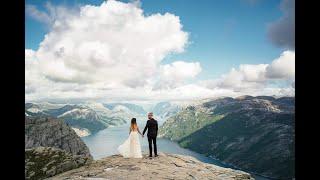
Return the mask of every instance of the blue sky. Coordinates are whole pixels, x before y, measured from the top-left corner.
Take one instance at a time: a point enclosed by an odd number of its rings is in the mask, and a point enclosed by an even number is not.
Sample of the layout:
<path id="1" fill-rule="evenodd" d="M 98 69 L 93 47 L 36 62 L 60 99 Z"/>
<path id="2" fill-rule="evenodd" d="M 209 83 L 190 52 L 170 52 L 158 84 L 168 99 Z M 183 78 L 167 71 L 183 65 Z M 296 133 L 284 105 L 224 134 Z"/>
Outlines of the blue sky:
<path id="1" fill-rule="evenodd" d="M 53 0 L 49 1 L 27 0 L 25 25 L 26 29 L 26 37 L 25 41 L 27 70 L 26 89 L 26 97 L 31 100 L 48 99 L 52 97 L 63 99 L 76 98 L 83 95 L 85 99 L 107 99 L 114 96 L 115 101 L 129 99 L 125 96 L 129 94 L 131 100 L 179 100 L 205 98 L 220 96 L 237 96 L 247 94 L 259 95 L 290 96 L 294 95 L 295 68 L 295 27 L 295 0 L 151 0 L 143 0 L 139 1 L 125 0 L 105 2 L 101 0 Z M 127 28 L 129 23 L 136 23 L 137 28 L 134 32 Z M 85 5 L 93 5 L 88 7 L 88 11 L 81 9 L 81 17 L 77 12 Z M 136 9 L 143 10 L 143 15 L 136 13 Z M 45 36 L 50 33 L 52 38 L 44 40 Z M 175 53 L 181 47 L 183 52 Z M 140 34 L 148 32 L 148 37 Z M 153 29 L 159 25 L 164 28 Z M 55 22 L 62 23 L 56 27 Z M 103 36 L 99 38 L 94 32 Z M 119 73 L 124 70 L 128 73 Z M 121 27 L 120 31 L 114 30 Z M 92 15 L 96 19 L 90 19 Z M 119 22 L 118 26 L 113 22 Z"/>
<path id="2" fill-rule="evenodd" d="M 229 71 L 231 67 L 237 67 L 241 64 L 250 64 L 269 63 L 273 60 L 278 57 L 283 50 L 283 48 L 276 47 L 271 43 L 267 37 L 267 25 L 272 22 L 278 19 L 282 14 L 279 7 L 280 0 L 258 0 L 254 3 L 244 0 L 203 0 L 199 1 L 173 0 L 158 0 L 150 1 L 142 0 L 141 4 L 145 14 L 161 13 L 162 14 L 168 12 L 179 16 L 184 30 L 190 33 L 190 42 L 184 53 L 176 54 L 167 57 L 162 63 L 168 63 L 178 59 L 186 61 L 200 61 L 203 69 L 198 79 L 216 78 Z M 36 50 L 48 31 L 46 25 L 26 15 L 26 48 Z M 102 1 L 84 1 L 49 1 L 55 5 L 59 5 L 74 6 L 82 4 L 88 4 L 99 5 Z M 36 5 L 39 10 L 45 11 L 44 5 L 47 1 L 27 0 L 27 4 Z"/>

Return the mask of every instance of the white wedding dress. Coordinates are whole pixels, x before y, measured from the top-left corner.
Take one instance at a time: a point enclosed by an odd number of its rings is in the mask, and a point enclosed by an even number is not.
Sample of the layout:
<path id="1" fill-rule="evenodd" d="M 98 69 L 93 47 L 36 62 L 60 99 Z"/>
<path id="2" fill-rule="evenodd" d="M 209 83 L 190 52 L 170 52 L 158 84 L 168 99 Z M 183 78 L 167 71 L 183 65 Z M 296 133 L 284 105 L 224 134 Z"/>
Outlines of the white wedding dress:
<path id="1" fill-rule="evenodd" d="M 126 158 L 142 158 L 141 147 L 139 137 L 139 135 L 137 131 L 131 131 L 131 133 L 129 135 L 128 139 L 126 139 L 124 143 L 118 147 L 118 150 L 121 155 Z"/>

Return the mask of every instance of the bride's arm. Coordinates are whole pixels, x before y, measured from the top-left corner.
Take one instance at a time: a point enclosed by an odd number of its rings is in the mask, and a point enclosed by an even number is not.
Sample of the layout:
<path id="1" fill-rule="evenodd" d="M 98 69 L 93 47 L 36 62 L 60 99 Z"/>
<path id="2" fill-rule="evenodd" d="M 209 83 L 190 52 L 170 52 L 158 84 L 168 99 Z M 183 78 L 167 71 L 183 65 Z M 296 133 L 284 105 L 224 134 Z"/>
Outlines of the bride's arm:
<path id="1" fill-rule="evenodd" d="M 131 132 L 131 128 L 129 128 L 129 135 Z"/>
<path id="2" fill-rule="evenodd" d="M 138 132 L 142 137 L 143 135 L 140 131 L 138 127 L 137 130 Z"/>

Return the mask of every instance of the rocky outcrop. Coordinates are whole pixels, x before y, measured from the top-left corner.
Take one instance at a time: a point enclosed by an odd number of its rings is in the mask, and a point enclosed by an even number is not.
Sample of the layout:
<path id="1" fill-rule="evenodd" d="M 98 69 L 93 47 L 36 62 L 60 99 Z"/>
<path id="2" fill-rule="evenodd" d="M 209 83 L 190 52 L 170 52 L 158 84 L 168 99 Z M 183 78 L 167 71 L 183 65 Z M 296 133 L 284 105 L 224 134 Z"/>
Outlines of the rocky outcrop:
<path id="1" fill-rule="evenodd" d="M 240 168 L 247 171 L 279 179 L 289 179 L 294 178 L 295 170 L 295 147 L 295 129 L 294 102 L 294 97 L 288 97 L 276 98 L 268 96 L 260 96 L 258 97 L 246 96 L 235 98 L 221 98 L 213 100 L 207 100 L 196 105 L 192 105 L 187 107 L 176 115 L 168 119 L 160 129 L 160 135 L 166 138 L 176 141 L 182 146 L 205 155 L 213 157 L 226 163 Z"/>
<path id="2" fill-rule="evenodd" d="M 93 159 L 88 148 L 72 128 L 67 125 L 61 120 L 48 117 L 26 117 L 25 118 L 25 179 L 43 179 L 71 169 L 76 168 L 88 163 L 92 162 Z"/>
<path id="3" fill-rule="evenodd" d="M 30 149 L 30 148 L 42 146 L 43 147 L 53 147 L 64 150 L 69 153 L 76 155 L 80 155 L 84 157 L 92 158 L 88 148 L 78 135 L 76 134 L 74 130 L 62 121 L 62 120 L 49 117 L 25 117 L 25 149 Z"/>
<path id="4" fill-rule="evenodd" d="M 55 148 L 49 147 L 38 147 L 34 148 L 25 150 L 25 175 L 26 179 L 32 179 L 36 180 L 43 179 L 47 177 L 50 177 L 63 172 L 82 166 L 87 163 L 88 159 L 83 157 L 79 155 L 73 155 L 63 150 Z"/>
<path id="5" fill-rule="evenodd" d="M 121 180 L 160 179 L 173 179 L 177 180 L 196 179 L 228 180 L 246 180 L 253 179 L 251 175 L 242 171 L 219 167 L 211 164 L 203 163 L 189 156 L 184 156 L 180 155 L 160 153 L 159 157 L 151 159 L 147 158 L 146 155 L 142 159 L 124 158 L 119 155 L 115 155 L 107 157 L 76 169 L 71 170 L 50 178 L 48 179 L 56 180 L 67 179 L 71 180 L 82 179 L 98 179 Z"/>

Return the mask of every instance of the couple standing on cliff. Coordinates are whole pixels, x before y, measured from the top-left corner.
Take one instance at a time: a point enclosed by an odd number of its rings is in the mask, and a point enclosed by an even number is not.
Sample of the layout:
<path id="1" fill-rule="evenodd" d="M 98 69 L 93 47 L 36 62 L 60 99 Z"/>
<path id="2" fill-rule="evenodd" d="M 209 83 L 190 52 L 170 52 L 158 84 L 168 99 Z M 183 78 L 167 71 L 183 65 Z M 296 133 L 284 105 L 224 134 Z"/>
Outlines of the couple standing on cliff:
<path id="1" fill-rule="evenodd" d="M 158 125 L 157 121 L 153 118 L 153 113 L 149 111 L 148 116 L 148 120 L 142 134 L 141 133 L 138 127 L 136 122 L 136 118 L 132 118 L 129 132 L 129 136 L 128 138 L 123 144 L 118 147 L 118 150 L 123 157 L 128 158 L 142 158 L 141 147 L 139 139 L 139 133 L 143 138 L 146 131 L 147 130 L 148 130 L 147 134 L 149 146 L 149 158 L 152 158 L 152 145 L 153 143 L 155 157 L 157 157 L 158 156 L 157 151 L 157 147 L 156 140 L 158 132 Z"/>

